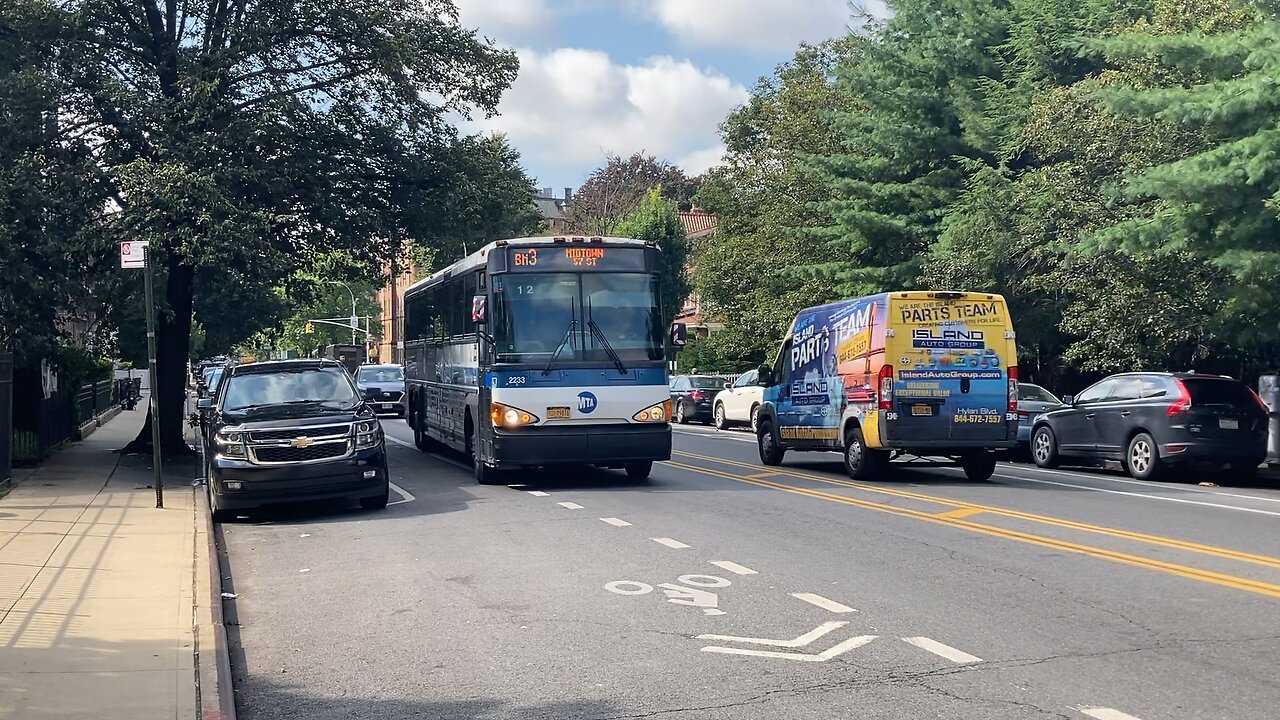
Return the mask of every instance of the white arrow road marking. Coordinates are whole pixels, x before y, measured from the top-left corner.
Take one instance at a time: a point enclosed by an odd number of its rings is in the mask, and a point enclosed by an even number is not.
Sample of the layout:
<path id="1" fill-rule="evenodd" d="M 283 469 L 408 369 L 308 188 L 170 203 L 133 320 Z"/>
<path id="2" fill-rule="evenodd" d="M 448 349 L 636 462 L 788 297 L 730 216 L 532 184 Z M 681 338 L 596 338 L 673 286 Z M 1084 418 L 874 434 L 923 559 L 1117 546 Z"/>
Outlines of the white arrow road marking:
<path id="1" fill-rule="evenodd" d="M 792 640 L 780 640 L 708 634 L 700 635 L 695 639 L 763 645 L 787 648 L 796 648 L 803 647 L 839 628 L 847 625 L 849 621 L 830 621 L 820 625 L 816 628 Z"/>
<path id="2" fill-rule="evenodd" d="M 724 560 L 710 561 L 711 564 L 733 573 L 740 575 L 753 575 L 758 573 L 754 570 L 733 562 Z"/>
<path id="3" fill-rule="evenodd" d="M 907 643 L 959 664 L 966 664 L 982 662 L 982 659 L 946 645 L 926 637 L 902 638 Z"/>
<path id="4" fill-rule="evenodd" d="M 396 505 L 414 501 L 416 498 L 406 490 L 395 484 L 388 482 L 389 487 L 397 493 L 402 496 L 402 499 L 393 502 L 389 502 L 388 506 Z"/>
<path id="5" fill-rule="evenodd" d="M 702 647 L 701 651 L 725 654 L 732 654 L 793 660 L 808 662 L 825 662 L 844 653 L 867 644 L 879 636 L 857 636 L 843 642 L 821 653 L 814 655 L 802 653 L 777 652 L 715 646 Z"/>
<path id="6" fill-rule="evenodd" d="M 1078 708 L 1083 713 L 1098 720 L 1139 720 L 1139 718 L 1111 708 Z"/>
<path id="7" fill-rule="evenodd" d="M 794 597 L 834 613 L 843 613 L 856 612 L 855 609 L 813 593 L 790 593 Z"/>

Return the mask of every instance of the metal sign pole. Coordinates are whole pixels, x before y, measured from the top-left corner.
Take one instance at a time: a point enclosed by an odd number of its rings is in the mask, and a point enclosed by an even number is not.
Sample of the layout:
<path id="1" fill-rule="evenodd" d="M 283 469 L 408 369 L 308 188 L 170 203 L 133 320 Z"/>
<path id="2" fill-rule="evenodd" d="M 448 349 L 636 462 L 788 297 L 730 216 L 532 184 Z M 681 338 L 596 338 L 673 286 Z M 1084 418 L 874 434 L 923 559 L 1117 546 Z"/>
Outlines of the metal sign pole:
<path id="1" fill-rule="evenodd" d="M 155 309 L 151 261 L 151 254 L 148 247 L 143 249 L 144 257 L 143 264 L 145 293 L 147 334 L 147 345 L 149 381 L 151 387 L 150 400 L 150 414 L 153 455 L 154 484 L 156 495 L 156 508 L 163 508 L 163 490 L 161 440 L 158 395 Z"/>

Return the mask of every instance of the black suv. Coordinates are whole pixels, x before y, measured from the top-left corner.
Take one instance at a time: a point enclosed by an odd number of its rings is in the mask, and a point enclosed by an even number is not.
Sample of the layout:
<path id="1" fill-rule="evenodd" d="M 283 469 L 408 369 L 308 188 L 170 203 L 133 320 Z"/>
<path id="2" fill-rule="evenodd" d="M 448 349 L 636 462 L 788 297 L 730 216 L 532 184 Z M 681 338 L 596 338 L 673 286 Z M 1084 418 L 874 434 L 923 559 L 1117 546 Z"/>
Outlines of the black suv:
<path id="1" fill-rule="evenodd" d="M 1167 373 L 1126 373 L 1105 378 L 1073 398 L 1064 398 L 1064 407 L 1035 417 L 1030 450 L 1038 467 L 1055 468 L 1061 459 L 1070 457 L 1121 461 L 1130 475 L 1139 479 L 1156 479 L 1172 465 L 1202 464 L 1228 468 L 1234 479 L 1251 479 L 1266 456 L 1267 410 L 1257 394 L 1244 382 L 1218 375 Z"/>
<path id="2" fill-rule="evenodd" d="M 383 432 L 375 414 L 342 364 L 332 360 L 292 360 L 238 365 L 228 368 L 213 398 L 201 398 L 197 406 L 202 410 L 210 498 L 215 520 L 222 521 L 240 512 L 275 503 L 336 498 L 357 499 L 366 509 L 383 509 L 388 504 L 389 484 Z"/>

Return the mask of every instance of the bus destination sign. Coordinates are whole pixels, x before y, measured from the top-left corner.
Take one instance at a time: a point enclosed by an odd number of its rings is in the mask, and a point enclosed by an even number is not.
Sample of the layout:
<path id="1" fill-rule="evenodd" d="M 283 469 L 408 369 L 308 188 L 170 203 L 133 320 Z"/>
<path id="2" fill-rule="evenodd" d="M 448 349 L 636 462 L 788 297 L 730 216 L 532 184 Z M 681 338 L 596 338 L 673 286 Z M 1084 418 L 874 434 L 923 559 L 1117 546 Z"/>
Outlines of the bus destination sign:
<path id="1" fill-rule="evenodd" d="M 508 270 L 514 272 L 600 271 L 625 271 L 642 272 L 646 270 L 646 261 L 643 248 L 593 245 L 544 245 L 535 247 L 511 248 Z"/>

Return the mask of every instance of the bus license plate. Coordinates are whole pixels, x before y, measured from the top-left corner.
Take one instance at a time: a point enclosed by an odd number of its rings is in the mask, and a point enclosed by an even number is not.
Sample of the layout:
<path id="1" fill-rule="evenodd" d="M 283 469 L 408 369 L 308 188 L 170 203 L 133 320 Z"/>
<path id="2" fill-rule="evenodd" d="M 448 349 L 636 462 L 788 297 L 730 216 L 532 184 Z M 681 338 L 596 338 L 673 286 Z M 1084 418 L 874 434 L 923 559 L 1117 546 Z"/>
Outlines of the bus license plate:
<path id="1" fill-rule="evenodd" d="M 1230 430 L 1235 430 L 1239 429 L 1239 421 L 1236 419 L 1219 419 L 1219 425 L 1221 429 Z"/>
<path id="2" fill-rule="evenodd" d="M 928 417 L 933 415 L 933 409 L 931 405 L 923 404 L 912 405 L 911 412 L 913 416 L 917 416 Z"/>
<path id="3" fill-rule="evenodd" d="M 547 407 L 547 415 L 548 419 L 570 419 L 570 408 L 567 406 L 559 406 L 557 407 Z"/>

